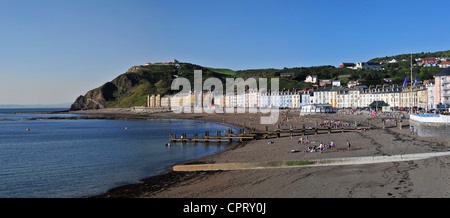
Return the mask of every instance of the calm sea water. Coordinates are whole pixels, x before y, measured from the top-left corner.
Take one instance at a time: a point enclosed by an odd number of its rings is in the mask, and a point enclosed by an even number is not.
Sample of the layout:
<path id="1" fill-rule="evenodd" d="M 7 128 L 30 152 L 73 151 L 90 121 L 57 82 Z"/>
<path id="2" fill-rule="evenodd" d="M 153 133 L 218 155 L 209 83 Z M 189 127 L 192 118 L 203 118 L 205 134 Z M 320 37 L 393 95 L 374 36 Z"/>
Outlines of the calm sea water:
<path id="1" fill-rule="evenodd" d="M 164 145 L 168 143 L 169 125 L 176 134 L 186 133 L 190 137 L 196 132 L 200 135 L 209 130 L 212 136 L 217 131 L 225 131 L 231 127 L 215 123 L 202 123 L 186 120 L 172 120 L 171 125 L 168 120 L 73 120 L 27 120 L 23 117 L 39 117 L 45 115 L 33 114 L 11 114 L 11 109 L 0 109 L 0 116 L 9 119 L 0 121 L 0 198 L 27 198 L 86 197 L 103 193 L 108 190 L 118 186 L 137 182 L 141 179 L 165 172 L 172 166 L 177 163 L 198 158 L 216 153 L 226 148 L 227 143 L 176 143 L 169 147 Z M 20 112 L 33 112 L 32 108 Z"/>

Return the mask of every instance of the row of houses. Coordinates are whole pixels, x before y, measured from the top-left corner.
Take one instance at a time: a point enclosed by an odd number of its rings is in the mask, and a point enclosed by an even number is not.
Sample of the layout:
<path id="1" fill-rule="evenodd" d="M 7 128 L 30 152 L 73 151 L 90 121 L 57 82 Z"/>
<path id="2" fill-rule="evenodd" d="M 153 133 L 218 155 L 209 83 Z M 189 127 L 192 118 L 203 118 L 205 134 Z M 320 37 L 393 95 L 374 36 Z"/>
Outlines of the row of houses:
<path id="1" fill-rule="evenodd" d="M 321 87 L 315 90 L 302 90 L 268 91 L 249 90 L 244 93 L 228 93 L 223 95 L 213 92 L 207 92 L 197 93 L 191 92 L 185 95 L 169 95 L 161 98 L 161 107 L 181 106 L 188 107 L 214 107 L 237 108 L 286 108 L 299 109 L 306 105 L 319 104 L 323 105 L 327 104 L 334 108 L 361 108 L 368 107 L 374 102 L 383 102 L 392 107 L 418 107 L 426 109 L 434 107 L 433 97 L 428 94 L 430 89 L 434 89 L 434 83 L 426 86 L 414 87 L 411 92 L 410 87 L 401 87 L 396 85 L 370 86 L 372 87 L 360 86 L 351 88 L 337 87 Z"/>
<path id="2" fill-rule="evenodd" d="M 441 105 L 450 105 L 450 67 L 436 75 L 434 81 L 432 81 L 412 87 L 408 85 L 403 86 L 393 85 L 361 86 L 356 86 L 351 88 L 339 87 L 320 87 L 316 89 L 302 90 L 266 90 L 250 89 L 241 93 L 232 92 L 223 94 L 218 92 L 189 92 L 184 95 L 178 94 L 174 95 L 158 96 L 152 95 L 149 99 L 149 106 L 166 107 L 176 106 L 195 107 L 214 107 L 237 108 L 288 108 L 299 109 L 306 105 L 319 104 L 324 104 L 329 105 L 334 108 L 361 108 L 368 107 L 375 102 L 391 107 L 402 108 L 402 107 L 409 108 L 413 107 L 422 108 L 427 110 L 437 108 Z"/>

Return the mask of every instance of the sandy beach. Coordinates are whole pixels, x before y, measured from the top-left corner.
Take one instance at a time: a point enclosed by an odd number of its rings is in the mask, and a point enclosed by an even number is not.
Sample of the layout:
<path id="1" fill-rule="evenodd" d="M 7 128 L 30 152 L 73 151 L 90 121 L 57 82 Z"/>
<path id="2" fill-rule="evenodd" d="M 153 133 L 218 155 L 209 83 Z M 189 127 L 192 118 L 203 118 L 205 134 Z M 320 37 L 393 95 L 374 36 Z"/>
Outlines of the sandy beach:
<path id="1" fill-rule="evenodd" d="M 141 183 L 118 187 L 96 197 L 105 198 L 125 197 L 130 198 L 390 198 L 445 198 L 450 196 L 450 155 L 419 160 L 370 164 L 334 166 L 304 167 L 218 171 L 182 172 L 171 171 L 165 174 L 145 179 Z M 417 154 L 435 152 L 447 152 L 450 148 L 450 136 L 436 137 L 420 137 L 411 133 L 406 119 L 402 129 L 397 128 L 393 119 L 386 123 L 386 129 L 381 129 L 381 120 L 370 121 L 371 130 L 328 134 L 308 135 L 309 144 L 298 144 L 301 135 L 297 134 L 292 138 L 286 133 L 279 138 L 275 137 L 245 142 L 234 143 L 223 152 L 184 164 L 245 163 L 254 163 L 280 161 L 316 160 L 320 159 L 377 156 L 388 156 L 404 154 Z M 271 130 L 275 130 L 278 124 L 285 128 L 291 125 L 295 128 L 312 126 L 329 121 L 351 126 L 356 122 L 361 126 L 368 126 L 367 119 L 370 115 L 366 112 L 300 116 L 297 111 L 283 111 L 277 124 L 267 126 Z M 262 114 L 176 114 L 168 112 L 146 115 L 150 118 L 193 119 L 230 124 L 263 131 L 265 125 L 258 123 Z M 304 152 L 309 146 L 319 146 L 320 143 L 329 144 L 333 140 L 337 146 L 333 149 L 327 149 L 322 152 Z M 347 148 L 347 139 L 351 144 L 351 149 Z M 292 150 L 300 151 L 292 154 Z M 111 109 L 108 113 L 115 113 Z"/>

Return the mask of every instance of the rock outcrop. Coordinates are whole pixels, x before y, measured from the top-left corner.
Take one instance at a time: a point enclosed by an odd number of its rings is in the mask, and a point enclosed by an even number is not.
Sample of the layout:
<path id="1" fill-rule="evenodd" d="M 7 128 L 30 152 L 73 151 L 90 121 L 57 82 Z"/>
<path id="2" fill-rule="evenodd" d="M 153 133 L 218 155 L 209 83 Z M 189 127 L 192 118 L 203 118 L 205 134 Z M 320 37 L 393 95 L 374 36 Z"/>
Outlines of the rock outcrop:
<path id="1" fill-rule="evenodd" d="M 121 98 L 131 94 L 145 77 L 143 67 L 137 66 L 129 69 L 126 73 L 119 76 L 110 82 L 105 83 L 104 85 L 96 89 L 90 90 L 84 95 L 79 96 L 71 106 L 70 110 L 72 111 L 94 109 L 98 109 L 107 108 L 111 102 L 113 102 Z"/>

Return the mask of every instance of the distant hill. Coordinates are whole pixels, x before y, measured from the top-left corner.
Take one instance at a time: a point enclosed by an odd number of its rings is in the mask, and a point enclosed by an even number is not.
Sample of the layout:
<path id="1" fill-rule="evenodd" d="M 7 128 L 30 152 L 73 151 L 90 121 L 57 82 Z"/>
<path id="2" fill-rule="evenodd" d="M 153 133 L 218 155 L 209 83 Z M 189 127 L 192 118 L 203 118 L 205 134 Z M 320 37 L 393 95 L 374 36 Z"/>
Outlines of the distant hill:
<path id="1" fill-rule="evenodd" d="M 442 57 L 450 57 L 450 50 L 446 50 L 448 51 L 429 52 L 413 53 L 412 56 L 413 60 L 420 58 L 425 59 L 423 58 Z M 400 54 L 400 55 L 381 57 L 375 58 L 370 60 L 369 62 L 385 62 L 390 61 L 393 59 L 395 59 L 399 61 L 404 60 L 410 60 L 411 58 L 411 54 Z"/>

